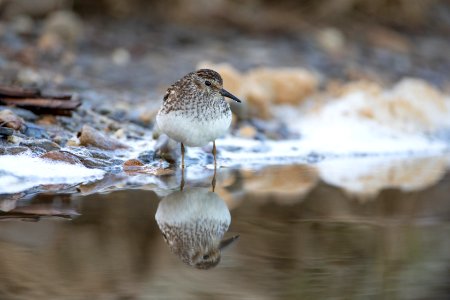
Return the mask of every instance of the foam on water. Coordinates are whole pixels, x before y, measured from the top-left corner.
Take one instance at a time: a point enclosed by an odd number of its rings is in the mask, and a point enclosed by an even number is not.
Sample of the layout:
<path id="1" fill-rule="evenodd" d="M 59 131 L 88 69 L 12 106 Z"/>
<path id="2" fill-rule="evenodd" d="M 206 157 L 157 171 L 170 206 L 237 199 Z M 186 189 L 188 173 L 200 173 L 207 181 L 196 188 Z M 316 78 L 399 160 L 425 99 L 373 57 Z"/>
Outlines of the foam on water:
<path id="1" fill-rule="evenodd" d="M 45 184 L 75 184 L 97 180 L 102 178 L 105 172 L 97 169 L 89 169 L 81 165 L 75 165 L 43 159 L 26 155 L 5 155 L 0 157 L 0 194 L 5 193 L 16 193 L 37 186 Z"/>

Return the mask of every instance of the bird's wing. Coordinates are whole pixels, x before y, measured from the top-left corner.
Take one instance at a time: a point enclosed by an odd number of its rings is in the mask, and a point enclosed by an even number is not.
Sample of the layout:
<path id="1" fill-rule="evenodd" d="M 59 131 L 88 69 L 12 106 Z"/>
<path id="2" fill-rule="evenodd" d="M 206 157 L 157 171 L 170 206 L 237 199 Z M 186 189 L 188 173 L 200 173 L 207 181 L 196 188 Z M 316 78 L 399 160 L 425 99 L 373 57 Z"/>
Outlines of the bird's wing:
<path id="1" fill-rule="evenodd" d="M 163 100 L 164 102 L 168 100 L 169 97 L 171 92 L 173 89 L 172 85 L 171 87 L 168 88 L 164 96 Z"/>

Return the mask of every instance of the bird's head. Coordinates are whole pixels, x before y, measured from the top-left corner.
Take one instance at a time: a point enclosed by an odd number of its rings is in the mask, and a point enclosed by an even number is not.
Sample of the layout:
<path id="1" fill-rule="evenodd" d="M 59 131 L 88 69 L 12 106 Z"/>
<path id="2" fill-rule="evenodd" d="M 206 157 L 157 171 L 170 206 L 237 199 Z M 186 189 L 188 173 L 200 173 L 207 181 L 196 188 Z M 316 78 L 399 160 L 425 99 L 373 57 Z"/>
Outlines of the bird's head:
<path id="1" fill-rule="evenodd" d="M 190 260 L 189 264 L 199 269 L 209 269 L 213 267 L 217 266 L 220 261 L 221 257 L 221 251 L 225 248 L 230 245 L 240 237 L 238 235 L 222 240 L 219 244 L 209 248 L 208 246 L 200 251 L 196 252 Z"/>
<path id="2" fill-rule="evenodd" d="M 219 94 L 223 96 L 223 97 L 227 97 L 235 101 L 240 103 L 242 101 L 223 88 L 223 81 L 219 73 L 213 70 L 209 69 L 200 69 L 193 73 L 192 72 L 194 81 L 198 88 L 207 92 L 211 94 Z"/>

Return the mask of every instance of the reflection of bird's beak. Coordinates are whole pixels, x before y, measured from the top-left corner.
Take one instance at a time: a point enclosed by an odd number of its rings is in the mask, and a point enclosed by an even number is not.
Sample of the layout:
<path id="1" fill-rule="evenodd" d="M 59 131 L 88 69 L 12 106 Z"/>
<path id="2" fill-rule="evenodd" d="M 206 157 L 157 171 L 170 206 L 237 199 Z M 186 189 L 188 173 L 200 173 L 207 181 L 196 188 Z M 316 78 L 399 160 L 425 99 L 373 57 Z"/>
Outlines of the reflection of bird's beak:
<path id="1" fill-rule="evenodd" d="M 239 235 L 237 235 L 232 237 L 221 241 L 219 245 L 219 249 L 222 250 L 230 245 L 239 238 Z"/>
<path id="2" fill-rule="evenodd" d="M 227 97 L 239 103 L 241 103 L 241 100 L 224 89 L 221 89 L 220 92 L 222 96 Z"/>

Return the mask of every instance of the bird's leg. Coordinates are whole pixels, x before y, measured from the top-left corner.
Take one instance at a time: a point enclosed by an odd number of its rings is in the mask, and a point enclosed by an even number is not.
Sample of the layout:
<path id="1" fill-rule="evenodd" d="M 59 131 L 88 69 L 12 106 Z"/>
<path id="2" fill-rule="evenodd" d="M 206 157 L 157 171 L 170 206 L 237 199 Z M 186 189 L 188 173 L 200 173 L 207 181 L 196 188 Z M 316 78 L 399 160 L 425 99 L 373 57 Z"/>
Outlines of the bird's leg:
<path id="1" fill-rule="evenodd" d="M 182 142 L 181 145 L 181 160 L 182 168 L 183 170 L 185 166 L 184 163 L 185 148 Z"/>
<path id="2" fill-rule="evenodd" d="M 216 191 L 215 190 L 216 182 L 216 168 L 217 170 L 216 155 L 217 153 L 216 148 L 215 141 L 213 141 L 213 149 L 212 151 L 214 159 L 214 172 L 212 182 L 212 192 Z"/>
<path id="3" fill-rule="evenodd" d="M 181 161 L 182 167 L 181 174 L 180 191 L 182 191 L 184 187 L 185 184 L 184 175 L 185 168 L 184 161 L 185 148 L 182 142 L 181 144 L 181 153 L 182 159 L 181 157 L 182 163 Z"/>
<path id="4" fill-rule="evenodd" d="M 212 152 L 214 159 L 214 168 L 215 170 L 217 165 L 216 160 L 216 154 L 217 154 L 215 141 L 213 141 L 213 147 Z"/>
<path id="5" fill-rule="evenodd" d="M 183 191 L 185 183 L 184 175 L 184 171 L 185 171 L 183 167 L 181 171 L 182 172 L 181 175 L 180 190 L 181 191 Z"/>
<path id="6" fill-rule="evenodd" d="M 216 180 L 216 167 L 214 170 L 213 178 L 211 183 L 212 187 L 212 192 L 215 192 Z"/>

